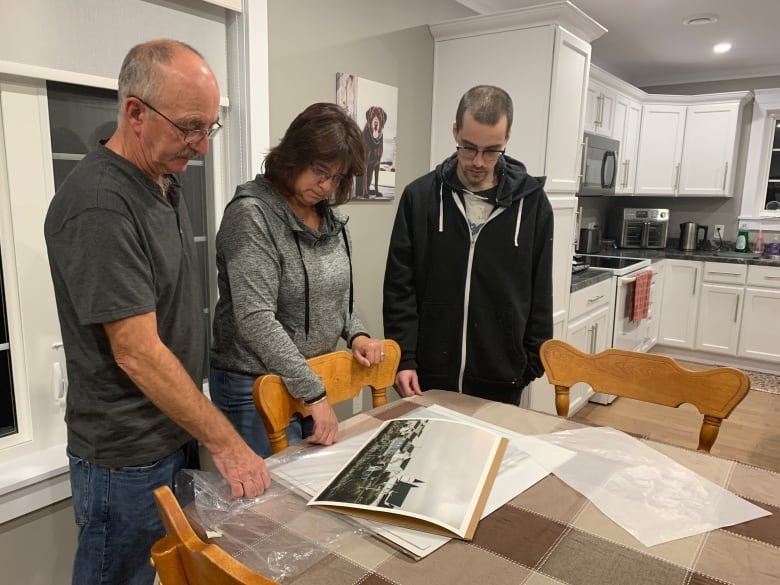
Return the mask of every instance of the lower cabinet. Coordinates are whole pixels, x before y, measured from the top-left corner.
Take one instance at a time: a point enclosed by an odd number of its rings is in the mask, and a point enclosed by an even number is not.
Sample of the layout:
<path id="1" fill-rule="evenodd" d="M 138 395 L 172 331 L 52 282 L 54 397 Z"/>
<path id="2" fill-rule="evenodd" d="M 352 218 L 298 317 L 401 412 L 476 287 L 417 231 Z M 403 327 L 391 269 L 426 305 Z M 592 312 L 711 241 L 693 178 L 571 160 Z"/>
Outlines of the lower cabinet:
<path id="1" fill-rule="evenodd" d="M 703 262 L 695 261 L 667 259 L 664 263 L 664 289 L 658 343 L 664 345 L 690 349 L 694 348 L 700 289 L 699 279 Z"/>
<path id="2" fill-rule="evenodd" d="M 742 357 L 775 362 L 780 362 L 780 327 L 778 327 L 778 317 L 780 313 L 780 268 L 757 266 L 749 266 L 745 290 L 744 307 L 742 313 L 741 331 L 737 354 Z"/>
<path id="3" fill-rule="evenodd" d="M 736 355 L 742 317 L 744 287 L 748 265 L 712 262 L 703 262 L 702 280 L 697 321 L 695 349 L 709 352 Z"/>

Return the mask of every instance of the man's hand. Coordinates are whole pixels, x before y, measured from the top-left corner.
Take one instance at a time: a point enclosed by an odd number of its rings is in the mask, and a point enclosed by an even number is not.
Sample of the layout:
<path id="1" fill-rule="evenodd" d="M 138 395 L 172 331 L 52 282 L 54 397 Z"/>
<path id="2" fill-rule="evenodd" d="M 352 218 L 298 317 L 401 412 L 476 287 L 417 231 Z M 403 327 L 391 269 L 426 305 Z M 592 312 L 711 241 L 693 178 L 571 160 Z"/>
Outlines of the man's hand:
<path id="1" fill-rule="evenodd" d="M 236 442 L 234 448 L 216 453 L 212 453 L 212 459 L 219 472 L 228 482 L 231 488 L 231 498 L 253 498 L 262 495 L 272 482 L 264 460 L 258 455 L 242 440 Z"/>
<path id="2" fill-rule="evenodd" d="M 415 369 L 411 369 L 407 370 L 400 370 L 396 375 L 394 387 L 401 397 L 406 397 L 423 394 L 420 388 L 417 374 Z"/>
<path id="3" fill-rule="evenodd" d="M 330 445 L 334 443 L 338 440 L 338 419 L 327 399 L 315 404 L 310 405 L 310 411 L 314 421 L 314 427 L 312 435 L 307 438 L 307 443 L 326 445 Z"/>

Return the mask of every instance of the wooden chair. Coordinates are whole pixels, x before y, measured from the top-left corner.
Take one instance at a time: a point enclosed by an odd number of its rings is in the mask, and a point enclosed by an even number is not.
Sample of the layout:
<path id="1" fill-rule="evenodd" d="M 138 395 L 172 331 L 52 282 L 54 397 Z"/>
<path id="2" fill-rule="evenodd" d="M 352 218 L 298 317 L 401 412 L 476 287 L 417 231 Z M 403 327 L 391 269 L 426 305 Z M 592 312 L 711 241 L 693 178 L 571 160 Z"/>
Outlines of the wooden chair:
<path id="1" fill-rule="evenodd" d="M 750 387 L 750 380 L 743 371 L 730 367 L 717 367 L 702 371 L 692 371 L 682 368 L 674 359 L 665 356 L 615 349 L 608 349 L 596 354 L 584 353 L 564 342 L 556 339 L 549 339 L 541 346 L 540 354 L 549 382 L 555 386 L 555 402 L 558 415 L 567 417 L 569 406 L 569 388 L 577 382 L 587 382 L 595 391 L 677 408 L 683 403 L 691 403 L 704 416 L 700 431 L 698 449 L 709 452 L 717 437 L 721 423 L 745 397 Z"/>
<path id="2" fill-rule="evenodd" d="M 154 491 L 155 500 L 167 534 L 153 545 L 151 553 L 151 561 L 157 571 L 161 585 L 279 585 L 276 581 L 271 580 L 256 573 L 232 557 L 217 545 L 204 543 L 198 536 L 190 525 L 173 493 L 168 486 L 161 486 Z"/>
<path id="3" fill-rule="evenodd" d="M 312 369 L 322 380 L 330 403 L 333 404 L 356 397 L 366 385 L 371 387 L 373 408 L 387 403 L 386 388 L 393 385 L 400 358 L 400 348 L 394 340 L 386 339 L 384 343 L 385 359 L 379 364 L 369 367 L 361 366 L 348 351 L 337 351 L 310 358 L 307 362 Z M 253 397 L 255 405 L 264 423 L 274 454 L 288 446 L 285 430 L 292 416 L 297 413 L 304 417 L 310 414 L 309 408 L 302 399 L 295 399 L 289 393 L 279 375 L 267 374 L 257 378 L 253 387 Z"/>

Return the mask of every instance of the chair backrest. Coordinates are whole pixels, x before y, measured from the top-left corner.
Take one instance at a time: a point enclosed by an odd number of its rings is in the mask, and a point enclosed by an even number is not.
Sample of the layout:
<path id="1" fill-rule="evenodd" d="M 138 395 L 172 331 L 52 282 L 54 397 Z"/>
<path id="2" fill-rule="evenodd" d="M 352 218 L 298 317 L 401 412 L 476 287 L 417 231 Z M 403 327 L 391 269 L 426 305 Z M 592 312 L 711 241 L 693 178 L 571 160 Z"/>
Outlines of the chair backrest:
<path id="1" fill-rule="evenodd" d="M 151 560 L 157 571 L 161 585 L 279 585 L 276 581 L 271 580 L 256 573 L 232 557 L 217 545 L 204 543 L 193 530 L 173 493 L 168 486 L 161 486 L 154 491 L 155 501 L 167 535 L 156 542 L 151 550 Z"/>
<path id="2" fill-rule="evenodd" d="M 577 382 L 586 382 L 596 391 L 676 408 L 685 403 L 691 403 L 704 417 L 700 430 L 698 449 L 709 452 L 717 437 L 721 423 L 745 397 L 750 387 L 750 380 L 743 371 L 730 367 L 717 367 L 702 371 L 693 371 L 682 368 L 672 357 L 615 349 L 608 349 L 596 354 L 584 353 L 562 341 L 553 338 L 542 345 L 540 355 L 549 382 L 555 386 L 555 402 L 558 415 L 567 416 L 569 406 L 569 388 Z"/>
<path id="3" fill-rule="evenodd" d="M 350 352 L 342 350 L 321 355 L 307 360 L 310 367 L 322 380 L 330 403 L 334 404 L 353 398 L 359 394 L 365 386 L 371 387 L 373 408 L 387 403 L 386 388 L 393 385 L 400 360 L 400 348 L 394 340 L 386 339 L 384 343 L 384 360 L 379 364 L 369 367 L 361 366 Z M 271 373 L 257 378 L 253 387 L 253 397 L 255 405 L 264 423 L 273 453 L 280 451 L 288 446 L 285 430 L 292 416 L 297 413 L 303 416 L 309 415 L 309 409 L 302 399 L 296 399 L 291 396 L 280 376 Z"/>

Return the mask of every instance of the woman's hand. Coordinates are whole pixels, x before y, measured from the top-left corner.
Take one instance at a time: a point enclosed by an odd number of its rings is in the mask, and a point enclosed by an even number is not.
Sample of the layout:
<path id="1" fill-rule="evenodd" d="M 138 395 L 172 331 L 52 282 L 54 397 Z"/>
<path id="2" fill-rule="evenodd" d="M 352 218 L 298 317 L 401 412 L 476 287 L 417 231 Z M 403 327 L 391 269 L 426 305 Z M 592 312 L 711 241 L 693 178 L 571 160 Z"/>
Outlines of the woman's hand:
<path id="1" fill-rule="evenodd" d="M 377 364 L 384 360 L 385 355 L 384 350 L 384 339 L 375 339 L 362 335 L 354 338 L 351 345 L 353 355 L 360 364 L 367 367 Z"/>
<path id="2" fill-rule="evenodd" d="M 314 420 L 314 426 L 312 435 L 307 438 L 307 443 L 326 445 L 330 445 L 334 443 L 338 440 L 338 419 L 332 407 L 326 399 L 309 406 L 310 412 Z"/>

